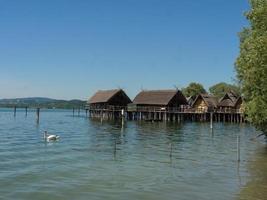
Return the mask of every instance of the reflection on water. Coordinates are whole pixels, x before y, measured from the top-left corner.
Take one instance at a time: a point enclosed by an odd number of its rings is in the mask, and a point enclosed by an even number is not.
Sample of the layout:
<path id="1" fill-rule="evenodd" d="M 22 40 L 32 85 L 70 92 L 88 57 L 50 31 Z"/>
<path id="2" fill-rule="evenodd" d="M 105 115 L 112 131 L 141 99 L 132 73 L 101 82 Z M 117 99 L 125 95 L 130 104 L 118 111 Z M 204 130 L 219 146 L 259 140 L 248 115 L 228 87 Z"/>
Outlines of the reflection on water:
<path id="1" fill-rule="evenodd" d="M 248 182 L 242 189 L 240 195 L 240 200 L 263 200 L 267 199 L 267 148 L 266 146 L 258 149 L 254 155 L 253 159 L 250 160 L 252 161 L 248 163 L 249 169 L 250 174 L 251 172 L 251 178 Z"/>
<path id="2" fill-rule="evenodd" d="M 39 126 L 35 122 L 35 113 L 29 113 L 27 117 L 18 111 L 15 119 L 11 111 L 0 109 L 0 199 L 32 199 L 36 200 L 47 199 L 131 199 L 177 199 L 190 200 L 194 199 L 203 200 L 226 200 L 236 199 L 242 188 L 242 192 L 246 192 L 246 188 L 254 181 L 248 170 L 248 166 L 253 165 L 249 161 L 255 155 L 261 155 L 256 151 L 263 146 L 256 142 L 251 142 L 250 138 L 256 135 L 254 129 L 248 125 L 228 124 L 214 124 L 214 131 L 210 130 L 208 123 L 186 123 L 182 124 L 166 123 L 133 122 L 125 121 L 123 125 L 121 121 L 115 122 L 108 122 L 88 119 L 84 117 L 72 117 L 72 111 L 42 111 Z M 44 143 L 42 134 L 44 130 L 60 135 L 60 141 L 53 143 Z M 237 134 L 241 135 L 241 161 L 239 165 L 236 159 L 236 142 Z"/>

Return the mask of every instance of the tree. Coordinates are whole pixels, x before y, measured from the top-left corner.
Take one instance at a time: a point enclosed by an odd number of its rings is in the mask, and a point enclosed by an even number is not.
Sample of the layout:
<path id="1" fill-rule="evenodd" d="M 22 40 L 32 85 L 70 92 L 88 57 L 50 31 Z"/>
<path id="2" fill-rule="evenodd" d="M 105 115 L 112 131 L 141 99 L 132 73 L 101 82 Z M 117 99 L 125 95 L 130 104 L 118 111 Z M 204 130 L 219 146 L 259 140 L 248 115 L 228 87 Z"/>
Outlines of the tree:
<path id="1" fill-rule="evenodd" d="M 267 136 L 267 0 L 250 0 L 251 10 L 245 14 L 250 23 L 249 27 L 244 29 L 240 34 L 240 54 L 236 61 L 235 65 L 238 79 L 240 81 L 242 93 L 244 95 L 245 103 L 245 111 L 248 116 L 248 120 L 259 130 L 263 131 Z"/>
<path id="2" fill-rule="evenodd" d="M 240 95 L 240 90 L 238 86 L 230 84 L 224 83 L 226 82 L 223 82 L 216 84 L 210 87 L 209 90 L 211 94 L 219 98 L 223 97 L 225 93 L 233 91 L 235 94 Z"/>
<path id="3" fill-rule="evenodd" d="M 186 97 L 195 96 L 201 93 L 206 93 L 206 91 L 203 86 L 202 84 L 193 82 L 191 83 L 187 86 L 188 87 L 182 89 L 182 92 Z"/>

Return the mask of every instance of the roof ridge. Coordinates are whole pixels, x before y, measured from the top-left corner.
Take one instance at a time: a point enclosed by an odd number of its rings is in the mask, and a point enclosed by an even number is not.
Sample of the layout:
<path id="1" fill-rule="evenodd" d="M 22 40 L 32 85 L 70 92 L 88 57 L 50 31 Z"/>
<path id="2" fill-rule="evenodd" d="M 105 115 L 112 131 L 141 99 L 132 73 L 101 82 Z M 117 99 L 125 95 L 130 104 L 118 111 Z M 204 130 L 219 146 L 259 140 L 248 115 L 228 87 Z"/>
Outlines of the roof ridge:
<path id="1" fill-rule="evenodd" d="M 161 92 L 168 91 L 171 92 L 169 91 L 177 92 L 175 91 L 179 91 L 181 90 L 169 89 L 162 89 L 158 90 L 143 90 L 140 92 Z"/>
<path id="2" fill-rule="evenodd" d="M 116 95 L 120 92 L 123 91 L 125 93 L 122 89 L 115 89 L 111 90 L 98 90 L 89 100 L 90 103 L 107 102 Z"/>
<path id="3" fill-rule="evenodd" d="M 171 101 L 177 94 L 180 96 L 182 95 L 184 97 L 179 97 L 184 100 L 180 100 L 186 102 L 186 100 L 180 90 L 145 90 L 147 91 L 142 91 L 137 94 L 133 101 L 136 104 L 156 105 L 168 105 Z"/>

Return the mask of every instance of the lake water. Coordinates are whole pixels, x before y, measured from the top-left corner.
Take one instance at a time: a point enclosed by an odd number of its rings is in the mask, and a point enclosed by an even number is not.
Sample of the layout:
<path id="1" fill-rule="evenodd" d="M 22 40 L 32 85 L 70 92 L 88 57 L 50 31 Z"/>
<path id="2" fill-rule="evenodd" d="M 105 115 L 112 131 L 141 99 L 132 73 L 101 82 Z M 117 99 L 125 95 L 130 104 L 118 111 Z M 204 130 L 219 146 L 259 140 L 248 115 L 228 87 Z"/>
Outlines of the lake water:
<path id="1" fill-rule="evenodd" d="M 264 155 L 259 158 L 266 158 L 265 144 L 257 140 L 251 141 L 257 134 L 249 124 L 214 124 L 214 131 L 210 130 L 208 123 L 156 123 L 128 121 L 123 126 L 121 122 L 102 122 L 95 120 L 90 120 L 84 116 L 78 117 L 72 117 L 72 111 L 41 111 L 40 124 L 36 125 L 35 112 L 30 112 L 26 118 L 23 110 L 18 110 L 15 119 L 12 110 L 0 109 L 0 199 L 28 199 L 41 200 L 62 199 L 67 200 L 78 199 L 110 199 L 114 200 L 137 199 L 161 199 L 171 200 L 175 199 L 188 200 L 228 200 L 240 198 L 244 199 L 250 194 L 249 189 L 251 182 L 258 174 L 251 173 L 250 169 L 258 155 Z M 60 141 L 51 143 L 44 142 L 42 134 L 44 130 L 60 135 Z M 236 141 L 238 133 L 241 138 L 241 163 L 237 163 Z M 262 195 L 257 198 L 264 199 Z"/>

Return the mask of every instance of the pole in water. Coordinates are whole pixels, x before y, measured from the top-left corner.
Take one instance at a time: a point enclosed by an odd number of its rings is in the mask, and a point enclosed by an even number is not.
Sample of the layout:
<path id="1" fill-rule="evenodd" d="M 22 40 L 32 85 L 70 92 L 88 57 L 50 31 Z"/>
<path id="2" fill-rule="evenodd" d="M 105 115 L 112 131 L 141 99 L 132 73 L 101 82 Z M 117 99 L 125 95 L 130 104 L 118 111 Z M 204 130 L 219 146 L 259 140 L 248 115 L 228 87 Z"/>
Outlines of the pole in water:
<path id="1" fill-rule="evenodd" d="M 237 138 L 237 161 L 240 162 L 240 135 L 238 135 Z"/>
<path id="2" fill-rule="evenodd" d="M 171 142 L 170 145 L 170 156 L 169 154 L 170 158 L 172 158 L 172 156 L 173 146 Z"/>
<path id="3" fill-rule="evenodd" d="M 213 113 L 211 111 L 210 116 L 210 128 L 213 129 Z"/>
<path id="4" fill-rule="evenodd" d="M 15 105 L 14 107 L 14 117 L 16 117 L 16 109 L 17 109 Z"/>
<path id="5" fill-rule="evenodd" d="M 116 145 L 116 141 L 115 139 L 114 146 L 114 157 L 116 156 L 116 152 L 117 148 Z"/>
<path id="6" fill-rule="evenodd" d="M 121 124 L 123 128 L 124 124 L 124 117 L 122 117 L 121 120 L 122 124 Z"/>
<path id="7" fill-rule="evenodd" d="M 37 108 L 36 113 L 37 120 L 36 118 L 36 120 L 39 125 L 40 110 L 40 108 Z"/>
<path id="8" fill-rule="evenodd" d="M 75 108 L 73 108 L 73 118 L 75 113 Z"/>
<path id="9" fill-rule="evenodd" d="M 25 110 L 25 116 L 27 116 L 28 112 L 28 107 L 26 105 Z"/>

